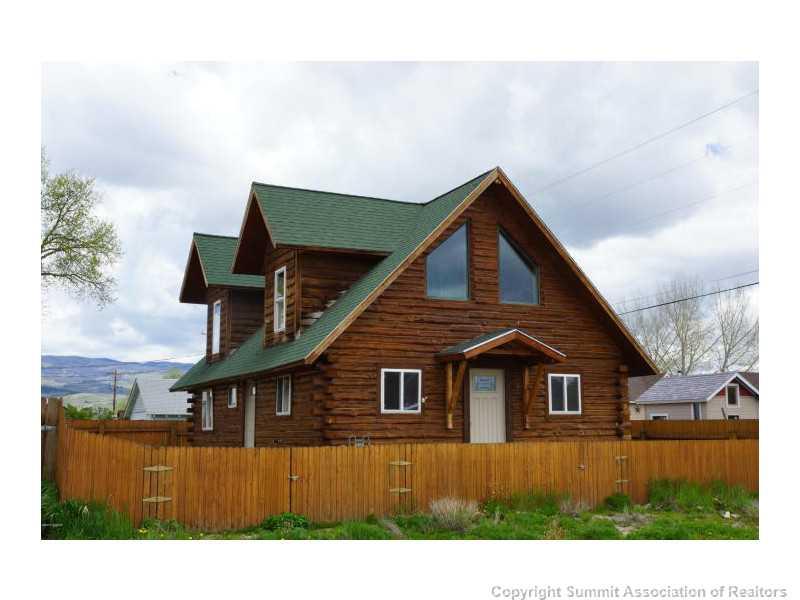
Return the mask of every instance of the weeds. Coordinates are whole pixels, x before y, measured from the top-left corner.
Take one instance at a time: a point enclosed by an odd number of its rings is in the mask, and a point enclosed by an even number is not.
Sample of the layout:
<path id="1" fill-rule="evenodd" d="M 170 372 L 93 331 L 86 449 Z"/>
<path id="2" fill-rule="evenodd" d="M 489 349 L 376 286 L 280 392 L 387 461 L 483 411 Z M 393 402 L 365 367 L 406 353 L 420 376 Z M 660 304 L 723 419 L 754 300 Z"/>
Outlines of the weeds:
<path id="1" fill-rule="evenodd" d="M 466 500 L 456 498 L 442 498 L 431 502 L 430 507 L 431 514 L 434 520 L 441 528 L 454 531 L 464 531 L 481 515 L 476 501 Z"/>
<path id="2" fill-rule="evenodd" d="M 42 539 L 176 539 L 193 540 L 218 539 L 320 540 L 468 539 L 758 539 L 758 505 L 756 496 L 737 486 L 728 486 L 719 482 L 703 485 L 681 481 L 659 480 L 650 483 L 650 504 L 634 506 L 626 495 L 620 494 L 611 495 L 594 512 L 564 496 L 531 491 L 485 502 L 482 512 L 476 502 L 454 498 L 445 498 L 432 502 L 430 514 L 397 515 L 389 519 L 370 516 L 362 520 L 333 523 L 314 523 L 303 515 L 285 513 L 268 517 L 260 525 L 237 531 L 207 533 L 190 530 L 175 521 L 145 520 L 137 530 L 128 518 L 102 504 L 76 501 L 59 502 L 56 487 L 50 483 L 43 483 L 41 491 Z"/>

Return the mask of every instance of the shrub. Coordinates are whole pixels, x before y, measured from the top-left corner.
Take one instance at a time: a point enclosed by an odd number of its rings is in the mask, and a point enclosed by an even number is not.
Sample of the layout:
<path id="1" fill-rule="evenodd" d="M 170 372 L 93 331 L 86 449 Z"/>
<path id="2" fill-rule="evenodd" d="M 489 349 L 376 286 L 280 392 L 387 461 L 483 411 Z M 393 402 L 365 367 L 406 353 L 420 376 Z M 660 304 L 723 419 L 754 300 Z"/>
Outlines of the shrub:
<path id="1" fill-rule="evenodd" d="M 477 518 L 480 514 L 477 502 L 473 501 L 456 498 L 442 498 L 431 502 L 430 506 L 432 517 L 441 528 L 456 531 L 465 531 Z"/>
<path id="2" fill-rule="evenodd" d="M 623 512 L 629 509 L 632 505 L 631 499 L 628 495 L 621 493 L 615 493 L 606 498 L 603 503 L 606 508 L 615 512 Z"/>
<path id="3" fill-rule="evenodd" d="M 260 525 L 261 528 L 270 531 L 298 528 L 308 529 L 309 525 L 309 521 L 305 516 L 296 514 L 289 512 L 279 514 L 270 516 L 264 519 Z"/>

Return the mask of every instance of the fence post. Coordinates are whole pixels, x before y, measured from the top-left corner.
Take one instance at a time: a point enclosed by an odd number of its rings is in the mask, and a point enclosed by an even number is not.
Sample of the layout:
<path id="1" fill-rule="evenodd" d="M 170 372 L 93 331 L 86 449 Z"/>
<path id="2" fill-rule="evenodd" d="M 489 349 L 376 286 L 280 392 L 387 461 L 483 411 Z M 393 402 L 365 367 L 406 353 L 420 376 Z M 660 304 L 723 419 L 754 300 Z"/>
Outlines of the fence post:
<path id="1" fill-rule="evenodd" d="M 59 415 L 61 411 L 61 398 L 44 398 L 42 404 L 42 445 L 41 476 L 43 480 L 53 481 L 55 477 L 58 442 L 58 427 Z"/>

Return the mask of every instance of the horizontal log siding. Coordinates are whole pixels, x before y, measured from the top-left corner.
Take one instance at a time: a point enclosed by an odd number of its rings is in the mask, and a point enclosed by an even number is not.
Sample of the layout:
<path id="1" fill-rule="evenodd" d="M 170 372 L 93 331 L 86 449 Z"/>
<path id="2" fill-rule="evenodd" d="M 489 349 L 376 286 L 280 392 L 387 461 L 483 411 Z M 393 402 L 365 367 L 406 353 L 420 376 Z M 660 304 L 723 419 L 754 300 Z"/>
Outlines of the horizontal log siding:
<path id="1" fill-rule="evenodd" d="M 263 290 L 254 291 L 236 290 L 230 290 L 229 297 L 231 307 L 229 314 L 229 349 L 236 349 L 263 325 Z"/>
<path id="2" fill-rule="evenodd" d="M 443 348 L 500 327 L 522 327 L 567 354 L 568 362 L 547 368 L 549 372 L 576 373 L 581 374 L 583 414 L 576 416 L 548 416 L 546 373 L 538 388 L 531 429 L 524 430 L 521 403 L 521 367 L 509 369 L 512 409 L 512 439 L 549 437 L 616 436 L 620 411 L 619 368 L 625 361 L 617 336 L 576 279 L 505 191 L 494 188 L 474 204 L 418 259 L 333 343 L 327 352 L 331 382 L 325 402 L 325 440 L 330 443 L 343 443 L 349 435 L 368 435 L 377 441 L 461 441 L 464 434 L 464 397 L 455 408 L 453 430 L 446 429 L 444 368 L 434 360 L 434 354 Z M 425 256 L 465 222 L 470 222 L 470 300 L 464 302 L 426 299 Z M 501 226 L 540 268 L 540 306 L 500 304 L 497 274 L 497 225 Z M 423 372 L 423 396 L 428 397 L 420 415 L 380 415 L 379 376 L 381 367 L 421 368 Z"/>
<path id="3" fill-rule="evenodd" d="M 206 335 L 207 339 L 206 356 L 207 361 L 211 362 L 223 358 L 229 350 L 228 346 L 229 342 L 229 329 L 227 325 L 230 305 L 229 302 L 229 290 L 226 288 L 211 286 L 207 290 L 207 314 Z M 220 332 L 220 353 L 212 355 L 213 315 L 213 305 L 217 300 L 221 301 Z"/>
<path id="4" fill-rule="evenodd" d="M 318 445 L 322 443 L 321 424 L 321 394 L 314 388 L 321 385 L 322 375 L 318 369 L 312 368 L 293 374 L 291 415 L 276 416 L 276 376 L 262 376 L 229 384 L 217 384 L 210 386 L 214 394 L 214 430 L 202 432 L 201 419 L 201 404 L 202 390 L 198 390 L 191 400 L 193 428 L 192 444 L 196 446 L 244 446 L 244 411 L 246 396 L 249 392 L 251 381 L 256 383 L 255 446 Z M 236 384 L 238 397 L 236 408 L 227 408 L 228 389 Z"/>
<path id="5" fill-rule="evenodd" d="M 265 329 L 264 336 L 264 345 L 268 346 L 292 340 L 298 324 L 295 317 L 296 280 L 296 250 L 290 249 L 278 249 L 266 255 L 265 286 L 263 310 L 263 321 Z M 286 266 L 286 280 L 285 284 L 286 304 L 286 324 L 285 331 L 274 333 L 274 277 L 275 271 Z"/>
<path id="6" fill-rule="evenodd" d="M 299 257 L 300 263 L 302 299 L 301 319 L 309 318 L 312 313 L 324 311 L 329 301 L 338 299 L 339 293 L 346 290 L 374 266 L 381 259 L 377 257 L 323 252 L 302 252 Z"/>

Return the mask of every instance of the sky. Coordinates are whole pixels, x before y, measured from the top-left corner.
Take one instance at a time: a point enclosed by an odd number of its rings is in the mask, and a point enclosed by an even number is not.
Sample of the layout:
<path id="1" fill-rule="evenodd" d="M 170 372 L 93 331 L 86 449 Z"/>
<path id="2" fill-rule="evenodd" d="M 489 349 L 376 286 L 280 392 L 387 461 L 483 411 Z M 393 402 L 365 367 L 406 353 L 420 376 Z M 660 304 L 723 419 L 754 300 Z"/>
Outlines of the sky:
<path id="1" fill-rule="evenodd" d="M 94 177 L 103 199 L 99 214 L 115 222 L 125 254 L 113 271 L 118 283 L 115 303 L 102 308 L 49 288 L 42 296 L 42 353 L 109 357 L 122 360 L 197 359 L 205 349 L 205 307 L 177 302 L 193 231 L 237 235 L 252 181 L 418 202 L 426 201 L 499 164 L 610 302 L 621 309 L 625 299 L 646 298 L 672 279 L 690 278 L 709 288 L 755 281 L 758 267 L 758 94 L 757 63 L 348 63 L 100 65 L 54 63 L 43 66 L 42 138 L 53 174 L 69 170 Z M 739 98 L 743 99 L 707 117 L 696 119 Z"/>

